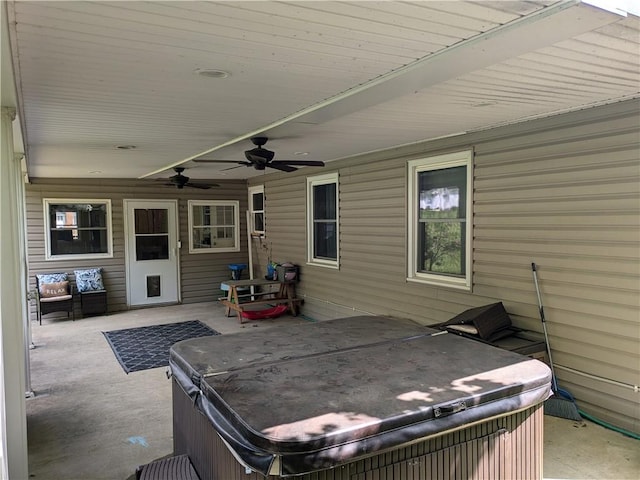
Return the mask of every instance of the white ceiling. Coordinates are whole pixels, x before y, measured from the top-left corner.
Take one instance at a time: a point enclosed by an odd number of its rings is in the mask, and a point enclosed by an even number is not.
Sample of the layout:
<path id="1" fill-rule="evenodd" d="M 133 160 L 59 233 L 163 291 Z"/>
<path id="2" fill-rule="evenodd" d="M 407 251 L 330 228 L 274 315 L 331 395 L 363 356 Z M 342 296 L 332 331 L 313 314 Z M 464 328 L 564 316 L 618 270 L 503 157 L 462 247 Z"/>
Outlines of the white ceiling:
<path id="1" fill-rule="evenodd" d="M 171 176 L 170 166 L 184 164 L 190 177 L 201 179 L 245 178 L 262 173 L 246 167 L 228 170 L 229 164 L 198 164 L 188 161 L 195 157 L 244 160 L 243 151 L 253 147 L 248 138 L 259 133 L 271 138 L 267 146 L 280 159 L 334 160 L 357 154 L 640 96 L 640 18 L 616 14 L 576 1 L 425 1 L 329 1 L 224 1 L 7 2 L 10 39 L 30 177 L 130 178 Z M 208 78 L 197 74 L 196 69 L 219 69 L 231 74 L 225 79 Z M 136 145 L 134 150 L 116 149 L 120 145 Z"/>

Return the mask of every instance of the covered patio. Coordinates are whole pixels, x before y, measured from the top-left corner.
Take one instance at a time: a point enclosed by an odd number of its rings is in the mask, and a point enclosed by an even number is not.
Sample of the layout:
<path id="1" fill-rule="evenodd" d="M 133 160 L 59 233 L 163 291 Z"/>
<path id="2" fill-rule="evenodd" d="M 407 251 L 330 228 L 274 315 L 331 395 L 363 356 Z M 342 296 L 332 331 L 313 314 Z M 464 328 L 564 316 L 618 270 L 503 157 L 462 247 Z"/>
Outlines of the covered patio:
<path id="1" fill-rule="evenodd" d="M 136 467 L 172 454 L 171 383 L 167 378 L 164 367 L 125 374 L 101 332 L 125 328 L 192 320 L 199 320 L 224 335 L 268 329 L 277 325 L 291 325 L 315 321 L 304 316 L 247 322 L 240 326 L 235 317 L 226 317 L 222 305 L 206 302 L 193 304 L 143 309 L 75 321 L 57 320 L 45 321 L 41 327 L 33 323 L 32 336 L 35 348 L 31 350 L 32 389 L 35 395 L 27 401 L 29 444 L 29 472 L 36 479 L 119 479 L 133 478 Z M 544 479 L 635 479 L 640 466 L 637 441 L 588 421 L 581 424 L 569 420 L 544 416 Z"/>

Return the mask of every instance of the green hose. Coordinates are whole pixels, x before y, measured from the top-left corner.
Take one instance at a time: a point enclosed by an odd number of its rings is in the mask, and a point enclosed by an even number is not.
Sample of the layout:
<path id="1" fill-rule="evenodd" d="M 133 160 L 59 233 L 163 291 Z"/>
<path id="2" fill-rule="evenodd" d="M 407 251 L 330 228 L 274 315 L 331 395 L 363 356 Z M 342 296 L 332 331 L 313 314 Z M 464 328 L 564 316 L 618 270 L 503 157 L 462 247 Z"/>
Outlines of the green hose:
<path id="1" fill-rule="evenodd" d="M 298 317 L 311 322 L 315 323 L 318 321 L 310 317 L 303 314 L 298 314 Z"/>
<path id="2" fill-rule="evenodd" d="M 579 409 L 578 410 L 579 414 L 583 417 L 591 421 L 604 427 L 612 430 L 637 440 L 640 440 L 640 435 L 624 429 L 617 427 L 598 419 Z"/>

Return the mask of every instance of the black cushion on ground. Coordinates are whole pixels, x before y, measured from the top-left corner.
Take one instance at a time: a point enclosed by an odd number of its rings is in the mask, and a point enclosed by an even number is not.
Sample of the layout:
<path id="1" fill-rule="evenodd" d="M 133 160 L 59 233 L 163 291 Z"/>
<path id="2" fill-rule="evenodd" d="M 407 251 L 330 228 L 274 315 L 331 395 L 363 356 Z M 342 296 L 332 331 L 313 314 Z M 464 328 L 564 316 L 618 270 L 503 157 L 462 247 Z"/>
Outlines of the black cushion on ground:
<path id="1" fill-rule="evenodd" d="M 477 331 L 477 335 L 482 339 L 488 341 L 494 341 L 504 337 L 513 333 L 510 328 L 513 324 L 501 301 L 493 304 L 468 309 L 442 324 L 442 326 L 459 325 L 473 325 Z"/>

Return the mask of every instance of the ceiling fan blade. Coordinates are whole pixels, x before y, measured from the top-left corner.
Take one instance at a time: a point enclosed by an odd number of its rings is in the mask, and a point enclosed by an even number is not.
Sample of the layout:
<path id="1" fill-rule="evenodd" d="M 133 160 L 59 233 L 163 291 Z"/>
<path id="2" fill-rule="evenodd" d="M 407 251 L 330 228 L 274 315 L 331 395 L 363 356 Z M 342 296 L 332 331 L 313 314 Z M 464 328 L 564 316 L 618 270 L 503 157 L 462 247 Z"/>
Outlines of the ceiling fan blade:
<path id="1" fill-rule="evenodd" d="M 325 166 L 324 161 L 302 160 L 280 160 L 276 161 L 272 161 L 271 164 L 277 164 L 305 166 L 316 166 L 320 167 Z"/>
<path id="2" fill-rule="evenodd" d="M 251 166 L 248 164 L 246 165 L 239 165 L 218 170 L 221 171 L 221 172 L 235 169 L 240 168 L 243 166 Z"/>
<path id="3" fill-rule="evenodd" d="M 195 163 L 231 163 L 243 165 L 250 165 L 249 162 L 244 161 L 228 160 L 203 159 L 193 159 L 192 161 Z"/>
<path id="4" fill-rule="evenodd" d="M 217 184 L 204 184 L 188 182 L 184 185 L 191 188 L 204 189 L 209 189 L 212 187 L 219 187 L 219 185 Z"/>
<path id="5" fill-rule="evenodd" d="M 270 162 L 264 165 L 268 167 L 282 171 L 287 172 L 293 172 L 297 170 L 297 168 L 288 165 L 286 163 Z"/>

